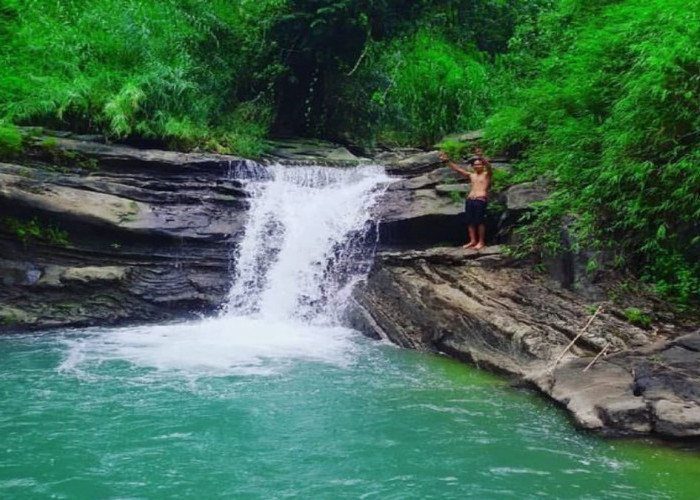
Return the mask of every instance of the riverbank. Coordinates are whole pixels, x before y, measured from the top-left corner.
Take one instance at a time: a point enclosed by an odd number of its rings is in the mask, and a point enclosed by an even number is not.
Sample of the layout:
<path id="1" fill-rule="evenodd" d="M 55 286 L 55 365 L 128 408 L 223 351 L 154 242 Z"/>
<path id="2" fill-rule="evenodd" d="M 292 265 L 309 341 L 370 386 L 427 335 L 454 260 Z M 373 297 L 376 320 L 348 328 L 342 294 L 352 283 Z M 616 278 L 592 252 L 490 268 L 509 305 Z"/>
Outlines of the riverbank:
<path id="1" fill-rule="evenodd" d="M 570 413 L 577 427 L 613 436 L 653 435 L 668 438 L 697 438 L 700 434 L 700 373 L 700 332 L 668 324 L 666 330 L 640 327 L 629 322 L 620 306 L 611 303 L 599 304 L 590 301 L 503 255 L 497 247 L 489 247 L 481 252 L 466 252 L 459 248 L 434 248 L 422 251 L 386 252 L 379 254 L 366 282 L 355 290 L 355 306 L 351 317 L 354 326 L 372 336 L 385 339 L 407 348 L 440 353 L 506 376 L 518 384 L 534 388 L 558 403 Z"/>

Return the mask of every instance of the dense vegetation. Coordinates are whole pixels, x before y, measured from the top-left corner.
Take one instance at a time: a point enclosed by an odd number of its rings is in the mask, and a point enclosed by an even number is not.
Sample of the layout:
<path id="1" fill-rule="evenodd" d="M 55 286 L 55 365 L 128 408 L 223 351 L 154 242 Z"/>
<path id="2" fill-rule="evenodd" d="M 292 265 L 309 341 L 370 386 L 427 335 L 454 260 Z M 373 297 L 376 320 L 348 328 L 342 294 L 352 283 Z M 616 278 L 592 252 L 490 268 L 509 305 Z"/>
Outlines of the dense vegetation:
<path id="1" fill-rule="evenodd" d="M 694 0 L 560 1 L 558 8 L 539 16 L 537 24 L 523 24 L 505 63 L 511 65 L 518 88 L 490 120 L 489 132 L 497 147 L 520 147 L 526 160 L 519 166 L 523 177 L 547 177 L 554 191 L 551 200 L 541 205 L 529 235 L 530 249 L 545 250 L 559 245 L 559 229 L 565 220 L 578 246 L 603 250 L 620 264 L 632 265 L 660 290 L 684 302 L 700 295 L 700 60 L 700 2 Z M 589 267 L 595 268 L 597 261 L 592 259 Z"/>
<path id="2" fill-rule="evenodd" d="M 340 136 L 346 134 L 363 141 L 377 138 L 428 145 L 448 131 L 482 125 L 491 101 L 486 75 L 492 54 L 505 51 L 517 17 L 538 2 L 487 0 L 481 2 L 389 0 L 0 0 L 0 121 L 103 133 L 115 138 L 159 139 L 181 148 L 200 147 L 254 153 L 272 125 L 281 133 Z"/>
<path id="3" fill-rule="evenodd" d="M 368 144 L 377 142 L 429 146 L 447 133 L 486 126 L 490 148 L 515 152 L 522 158 L 515 178 L 545 178 L 554 195 L 538 208 L 524 243 L 535 254 L 557 250 L 565 226 L 575 247 L 599 250 L 588 266 L 591 270 L 607 261 L 637 269 L 661 291 L 685 303 L 700 296 L 700 167 L 700 0 L 157 0 L 0 0 L 0 155 L 18 154 L 22 141 L 12 124 L 34 125 L 104 134 L 114 139 L 159 141 L 172 147 L 258 154 L 270 133 L 320 136 Z"/>
<path id="4" fill-rule="evenodd" d="M 0 0 L 0 66 L 0 118 L 11 122 L 102 133 L 116 138 L 135 137 L 165 140 L 177 147 L 205 146 L 209 148 L 227 147 L 254 153 L 258 139 L 265 134 L 273 115 L 270 88 L 280 70 L 275 61 L 275 47 L 266 41 L 276 16 L 284 5 L 283 1 L 240 1 L 235 9 L 228 1 L 136 0 Z"/>

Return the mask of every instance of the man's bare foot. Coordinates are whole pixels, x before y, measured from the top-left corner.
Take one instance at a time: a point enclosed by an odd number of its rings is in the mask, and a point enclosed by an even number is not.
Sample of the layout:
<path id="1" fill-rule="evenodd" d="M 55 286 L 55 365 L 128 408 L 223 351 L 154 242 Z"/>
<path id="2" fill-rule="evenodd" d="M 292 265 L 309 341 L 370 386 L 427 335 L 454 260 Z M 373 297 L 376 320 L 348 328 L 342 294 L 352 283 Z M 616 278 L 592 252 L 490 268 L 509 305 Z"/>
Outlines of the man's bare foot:
<path id="1" fill-rule="evenodd" d="M 468 249 L 473 247 L 477 244 L 474 242 L 469 242 L 469 243 L 462 246 L 463 249 Z"/>
<path id="2" fill-rule="evenodd" d="M 481 250 L 485 245 L 482 243 L 478 243 L 472 248 L 477 251 Z"/>

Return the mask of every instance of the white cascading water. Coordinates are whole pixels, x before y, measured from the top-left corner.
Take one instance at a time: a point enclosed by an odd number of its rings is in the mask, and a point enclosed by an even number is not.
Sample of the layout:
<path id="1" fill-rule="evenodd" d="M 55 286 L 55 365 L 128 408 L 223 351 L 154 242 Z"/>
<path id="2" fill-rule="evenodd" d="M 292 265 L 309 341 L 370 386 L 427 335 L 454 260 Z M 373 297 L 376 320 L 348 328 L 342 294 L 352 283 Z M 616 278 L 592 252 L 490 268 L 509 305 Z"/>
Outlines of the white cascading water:
<path id="1" fill-rule="evenodd" d="M 106 363 L 123 360 L 147 370 L 156 369 L 147 376 L 170 376 L 174 371 L 188 377 L 275 374 L 299 360 L 344 366 L 352 361 L 355 345 L 352 331 L 339 325 L 337 320 L 353 284 L 366 272 L 370 262 L 372 246 L 370 208 L 389 180 L 381 167 L 366 166 L 352 168 L 260 166 L 249 161 L 232 169 L 231 176 L 244 181 L 251 196 L 251 206 L 244 235 L 233 257 L 233 282 L 228 302 L 219 317 L 176 324 L 152 325 L 111 329 L 93 329 L 67 333 L 63 339 L 68 349 L 60 370 L 88 377 Z"/>
<path id="2" fill-rule="evenodd" d="M 372 227 L 369 211 L 388 179 L 381 167 L 367 166 L 348 168 L 334 168 L 314 166 L 288 166 L 274 165 L 267 168 L 262 178 L 249 180 L 248 187 L 252 197 L 248 224 L 235 259 L 235 276 L 225 314 L 231 316 L 251 316 L 279 320 L 327 321 L 338 313 L 353 283 L 366 268 L 367 232 Z"/>

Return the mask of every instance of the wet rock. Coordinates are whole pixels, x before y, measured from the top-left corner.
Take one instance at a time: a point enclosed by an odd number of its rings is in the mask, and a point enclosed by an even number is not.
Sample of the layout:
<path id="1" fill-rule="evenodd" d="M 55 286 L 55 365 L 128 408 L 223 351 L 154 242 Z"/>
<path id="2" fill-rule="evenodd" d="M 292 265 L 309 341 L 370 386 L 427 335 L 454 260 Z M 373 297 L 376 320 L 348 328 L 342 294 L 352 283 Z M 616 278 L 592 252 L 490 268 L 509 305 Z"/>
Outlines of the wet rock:
<path id="1" fill-rule="evenodd" d="M 690 351 L 700 352 L 700 331 L 694 333 L 682 336 L 674 340 L 672 344 L 673 345 L 681 347 Z"/>
<path id="2" fill-rule="evenodd" d="M 460 180 L 460 177 L 451 170 L 445 167 L 441 167 L 425 174 L 400 180 L 391 184 L 386 191 L 410 191 L 414 190 L 435 188 L 439 184 L 443 183 L 449 180 L 453 182 Z"/>
<path id="3" fill-rule="evenodd" d="M 69 164 L 71 160 L 59 152 L 69 152 L 74 159 L 75 166 L 79 166 L 80 160 L 93 159 L 99 162 L 101 172 L 112 171 L 117 168 L 122 175 L 129 173 L 140 175 L 147 177 L 157 172 L 159 177 L 171 174 L 178 176 L 189 176 L 199 173 L 207 175 L 215 172 L 224 173 L 229 164 L 242 161 L 239 157 L 212 154 L 186 153 L 154 149 L 139 149 L 127 146 L 75 139 L 71 138 L 51 137 L 48 147 L 45 137 L 40 137 L 34 140 L 36 146 L 31 152 L 31 156 L 49 163 L 56 163 L 57 159 Z"/>
<path id="4" fill-rule="evenodd" d="M 271 151 L 265 155 L 265 158 L 271 161 L 298 162 L 326 164 L 332 165 L 335 164 L 341 165 L 346 164 L 355 165 L 361 162 L 368 162 L 367 158 L 358 157 L 346 148 L 330 142 L 317 140 L 303 139 L 289 139 L 270 142 Z"/>
<path id="5" fill-rule="evenodd" d="M 666 399 L 661 399 L 653 403 L 655 432 L 666 436 L 675 437 L 691 437 L 700 436 L 700 406 L 696 402 L 680 401 L 673 401 Z"/>
<path id="6" fill-rule="evenodd" d="M 65 269 L 61 274 L 60 280 L 64 282 L 72 281 L 85 283 L 92 282 L 98 282 L 123 281 L 127 275 L 127 268 L 116 266 L 90 266 L 86 267 L 77 267 Z"/>
<path id="7" fill-rule="evenodd" d="M 336 161 L 353 162 L 358 162 L 359 158 L 343 147 L 338 147 L 329 152 L 325 157 L 328 161 L 332 162 Z"/>
<path id="8" fill-rule="evenodd" d="M 429 151 L 417 153 L 393 162 L 386 163 L 387 168 L 387 172 L 393 175 L 406 176 L 413 176 L 429 172 L 442 166 L 442 162 L 439 157 L 439 151 Z"/>
<path id="9" fill-rule="evenodd" d="M 438 194 L 446 195 L 450 195 L 452 193 L 457 193 L 464 196 L 470 192 L 471 186 L 467 184 L 441 184 L 434 187 Z"/>
<path id="10" fill-rule="evenodd" d="M 459 244 L 466 236 L 466 228 L 462 222 L 463 202 L 454 200 L 448 196 L 439 193 L 433 188 L 428 189 L 388 190 L 381 198 L 374 211 L 376 219 L 381 221 L 378 228 L 380 245 L 387 247 L 412 245 L 413 246 L 427 246 L 441 243 Z"/>
<path id="11" fill-rule="evenodd" d="M 584 324 L 589 314 L 587 304 L 566 291 L 541 280 L 523 268 L 511 267 L 508 259 L 500 254 L 498 247 L 491 247 L 482 252 L 465 251 L 460 248 L 434 248 L 426 251 L 384 252 L 379 255 L 366 283 L 355 294 L 356 301 L 373 316 L 373 322 L 386 330 L 377 334 L 401 344 L 433 351 L 448 350 L 466 358 L 501 359 L 509 373 L 521 375 L 551 359 L 576 335 L 576 326 Z M 608 341 L 624 346 L 623 332 L 637 332 L 637 328 L 606 315 L 606 322 L 592 327 L 590 334 L 576 347 L 594 352 Z M 488 362 L 496 369 L 503 372 L 505 367 Z M 426 327 L 416 329 L 414 322 Z M 381 311 L 376 318 L 374 311 Z"/>

